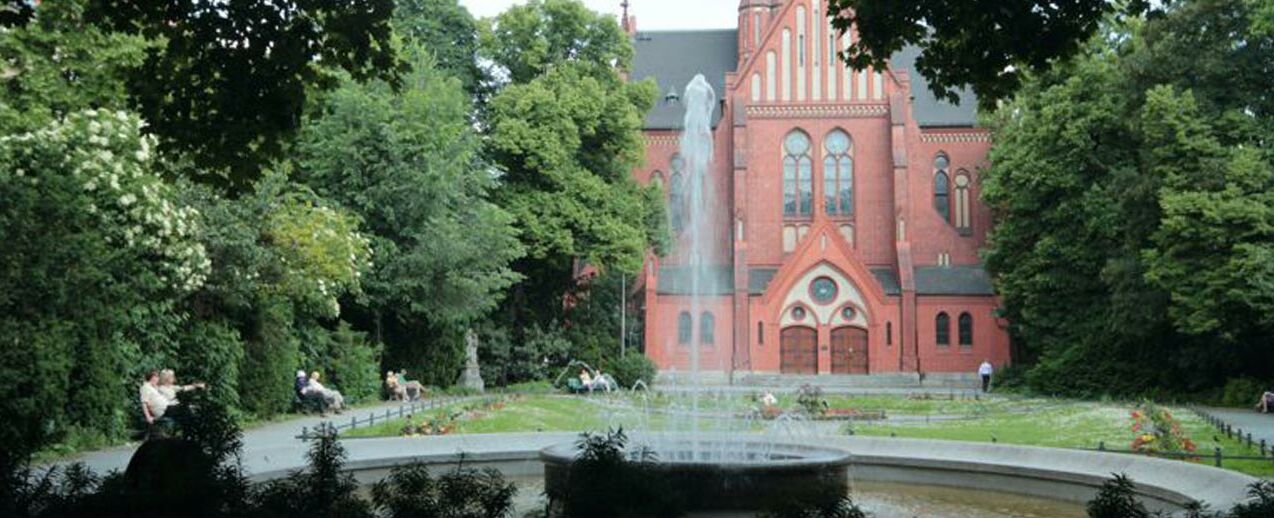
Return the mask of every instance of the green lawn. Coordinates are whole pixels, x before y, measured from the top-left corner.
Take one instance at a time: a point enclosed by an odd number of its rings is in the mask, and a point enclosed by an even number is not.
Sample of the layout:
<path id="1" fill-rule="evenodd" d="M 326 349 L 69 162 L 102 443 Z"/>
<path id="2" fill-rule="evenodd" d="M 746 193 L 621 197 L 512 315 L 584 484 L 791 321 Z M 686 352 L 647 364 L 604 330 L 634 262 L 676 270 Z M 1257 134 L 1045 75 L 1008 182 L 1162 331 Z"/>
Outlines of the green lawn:
<path id="1" fill-rule="evenodd" d="M 1107 449 L 1128 449 L 1132 439 L 1130 413 L 1133 403 L 1091 402 L 1050 399 L 932 399 L 901 396 L 828 397 L 832 408 L 852 408 L 867 411 L 883 410 L 889 416 L 966 416 L 960 420 L 905 423 L 857 422 L 840 426 L 828 423 L 829 430 L 873 436 L 889 436 L 987 442 L 1069 448 L 1096 448 L 1102 441 Z M 671 407 L 686 409 L 691 406 L 684 398 L 625 394 L 580 396 L 539 394 L 506 397 L 504 407 L 467 413 L 455 422 L 451 433 L 492 433 L 550 431 L 595 431 L 617 426 L 684 431 L 697 424 L 702 429 L 760 430 L 768 423 L 718 419 L 707 415 L 701 419 L 671 418 L 657 412 L 646 418 L 641 408 L 665 409 Z M 1198 444 L 1199 462 L 1211 463 L 1214 448 L 1220 446 L 1225 455 L 1258 455 L 1257 450 L 1223 436 L 1190 411 L 1178 408 L 1173 410 L 1188 435 Z M 700 398 L 699 410 L 724 415 L 745 413 L 756 405 L 749 396 L 717 396 Z M 409 420 L 399 419 L 342 434 L 349 438 L 399 435 Z M 1274 461 L 1224 461 L 1224 467 L 1264 478 L 1274 476 Z M 794 395 L 779 395 L 780 407 L 796 408 Z M 469 404 L 446 407 L 447 413 L 458 414 Z M 412 422 L 420 423 L 427 415 L 414 416 Z"/>

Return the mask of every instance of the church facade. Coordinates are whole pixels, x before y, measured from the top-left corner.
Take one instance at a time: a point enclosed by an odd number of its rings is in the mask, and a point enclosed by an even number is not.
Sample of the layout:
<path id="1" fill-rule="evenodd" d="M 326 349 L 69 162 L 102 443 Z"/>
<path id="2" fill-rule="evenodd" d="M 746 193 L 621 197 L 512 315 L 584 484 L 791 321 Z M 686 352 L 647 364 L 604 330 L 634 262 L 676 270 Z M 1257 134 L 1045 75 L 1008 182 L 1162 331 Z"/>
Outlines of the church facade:
<path id="1" fill-rule="evenodd" d="M 650 256 L 637 286 L 639 305 L 644 312 L 644 352 L 663 370 L 687 370 L 693 346 L 699 349 L 701 369 L 726 374 L 836 374 L 973 372 L 984 359 L 1000 366 L 1009 362 L 1007 323 L 997 316 L 998 301 L 978 254 L 991 224 L 990 211 L 979 202 L 978 171 L 987 166 L 990 133 L 976 126 L 975 101 L 966 91 L 957 105 L 936 100 L 912 68 L 917 52 L 908 48 L 892 57 L 888 70 L 853 71 L 834 58 L 856 35 L 838 36 L 822 14 L 826 6 L 819 0 L 741 0 L 736 30 L 638 32 L 634 18 L 624 19 L 636 49 L 630 80 L 655 79 L 662 96 L 645 120 L 646 161 L 632 173 L 639 183 L 661 185 L 667 197 L 675 244 L 668 256 Z M 712 216 L 716 262 L 705 279 L 689 283 L 684 229 L 687 173 L 677 151 L 685 110 L 680 97 L 688 81 L 701 72 L 721 99 L 713 116 L 714 159 L 708 177 L 717 196 Z"/>

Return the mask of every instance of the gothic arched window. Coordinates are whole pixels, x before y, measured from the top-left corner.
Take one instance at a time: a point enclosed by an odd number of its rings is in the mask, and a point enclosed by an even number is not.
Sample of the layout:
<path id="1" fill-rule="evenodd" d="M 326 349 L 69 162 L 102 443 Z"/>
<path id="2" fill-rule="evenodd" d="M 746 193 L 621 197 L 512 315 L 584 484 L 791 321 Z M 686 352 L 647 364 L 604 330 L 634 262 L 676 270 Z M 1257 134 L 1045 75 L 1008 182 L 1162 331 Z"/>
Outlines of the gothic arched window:
<path id="1" fill-rule="evenodd" d="M 847 216 L 853 214 L 853 172 L 852 141 L 848 134 L 840 130 L 835 130 L 826 137 L 824 141 L 825 152 L 823 176 L 824 180 L 825 211 L 829 215 Z"/>
<path id="2" fill-rule="evenodd" d="M 675 155 L 671 158 L 670 165 L 672 172 L 669 181 L 669 194 L 668 207 L 670 218 L 671 227 L 676 232 L 680 232 L 684 224 L 685 196 L 686 181 L 682 173 L 684 165 L 684 161 L 679 155 Z"/>
<path id="3" fill-rule="evenodd" d="M 651 174 L 649 185 L 657 187 L 662 190 L 664 187 L 664 177 L 662 171 L 656 170 Z"/>
<path id="4" fill-rule="evenodd" d="M 684 311 L 679 314 L 678 321 L 678 344 L 688 344 L 691 342 L 693 329 L 692 326 L 692 316 L 687 312 Z"/>
<path id="5" fill-rule="evenodd" d="M 934 161 L 934 205 L 935 209 L 942 218 L 949 223 L 951 222 L 950 199 L 950 179 L 947 171 L 949 166 L 949 161 L 945 154 L 939 154 Z"/>
<path id="6" fill-rule="evenodd" d="M 784 216 L 791 217 L 807 217 L 812 215 L 812 161 L 810 157 L 811 140 L 804 132 L 795 129 L 785 137 L 783 145 L 784 151 L 783 165 L 784 175 Z"/>
<path id="7" fill-rule="evenodd" d="M 935 330 L 936 344 L 939 346 L 948 346 L 950 343 L 949 330 L 950 332 L 950 320 L 948 314 L 944 312 L 940 312 L 935 319 Z"/>
<path id="8" fill-rule="evenodd" d="M 700 343 L 705 344 L 714 344 L 715 318 L 711 312 L 704 312 L 701 314 L 700 327 Z"/>
<path id="9" fill-rule="evenodd" d="M 954 204 L 953 217 L 956 228 L 965 231 L 971 229 L 970 204 L 970 177 L 967 171 L 959 170 L 954 178 Z"/>
<path id="10" fill-rule="evenodd" d="M 971 346 L 973 342 L 973 318 L 969 313 L 965 312 L 959 315 L 958 320 L 958 337 L 959 345 L 964 346 Z"/>

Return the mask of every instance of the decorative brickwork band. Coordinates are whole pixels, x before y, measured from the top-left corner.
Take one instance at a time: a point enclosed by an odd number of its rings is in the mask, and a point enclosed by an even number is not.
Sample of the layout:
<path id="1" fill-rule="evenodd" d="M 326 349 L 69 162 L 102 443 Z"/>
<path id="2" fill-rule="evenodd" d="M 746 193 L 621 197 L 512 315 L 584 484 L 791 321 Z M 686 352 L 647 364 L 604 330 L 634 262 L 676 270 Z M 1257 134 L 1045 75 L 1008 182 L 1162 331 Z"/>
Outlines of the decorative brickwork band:
<path id="1" fill-rule="evenodd" d="M 942 143 L 965 142 L 991 142 L 991 133 L 983 131 L 973 131 L 971 132 L 922 133 L 922 141 L 926 143 Z"/>
<path id="2" fill-rule="evenodd" d="M 755 105 L 747 107 L 747 114 L 748 118 L 766 119 L 789 118 L 815 118 L 880 117 L 888 114 L 888 104 L 840 104 L 838 105 Z"/>

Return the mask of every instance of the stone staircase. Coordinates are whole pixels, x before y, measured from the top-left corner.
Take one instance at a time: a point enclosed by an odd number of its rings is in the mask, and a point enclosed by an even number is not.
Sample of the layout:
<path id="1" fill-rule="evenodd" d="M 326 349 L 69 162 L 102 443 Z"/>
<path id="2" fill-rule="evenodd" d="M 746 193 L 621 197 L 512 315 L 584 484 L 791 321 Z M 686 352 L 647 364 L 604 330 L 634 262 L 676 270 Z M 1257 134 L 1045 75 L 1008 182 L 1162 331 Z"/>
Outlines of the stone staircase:
<path id="1" fill-rule="evenodd" d="M 967 390 L 979 387 L 980 381 L 975 373 L 882 373 L 866 375 L 800 375 L 744 372 L 736 371 L 732 383 L 725 371 L 702 371 L 699 376 L 699 384 L 709 386 L 796 388 L 808 384 L 830 389 L 948 389 Z M 660 371 L 656 382 L 664 386 L 686 385 L 692 383 L 688 372 Z"/>

